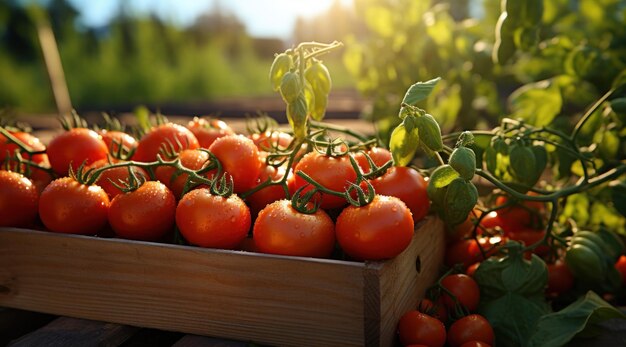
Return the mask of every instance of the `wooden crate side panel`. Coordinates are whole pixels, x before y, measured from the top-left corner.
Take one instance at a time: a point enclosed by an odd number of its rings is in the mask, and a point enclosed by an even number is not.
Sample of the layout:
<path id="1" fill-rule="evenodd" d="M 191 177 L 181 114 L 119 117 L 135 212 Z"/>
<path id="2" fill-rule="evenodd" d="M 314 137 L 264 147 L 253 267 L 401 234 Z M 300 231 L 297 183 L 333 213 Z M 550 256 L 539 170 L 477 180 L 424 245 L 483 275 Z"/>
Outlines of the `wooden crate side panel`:
<path id="1" fill-rule="evenodd" d="M 436 281 L 443 260 L 445 249 L 445 239 L 443 221 L 430 215 L 423 223 L 416 228 L 416 233 L 411 244 L 402 254 L 390 261 L 384 263 L 379 275 L 381 294 L 380 346 L 391 346 L 394 340 L 398 321 L 405 312 L 416 307 L 418 299 L 424 296 L 426 289 Z M 419 263 L 419 273 L 417 270 L 417 263 Z"/>
<path id="2" fill-rule="evenodd" d="M 215 251 L 196 248 L 53 234 L 43 232 L 8 230 L 0 230 L 0 289 L 0 305 L 61 315 L 198 334 L 253 341 L 275 345 L 363 345 L 363 264 L 334 261 L 321 261 L 296 258 L 267 256 L 241 252 Z"/>

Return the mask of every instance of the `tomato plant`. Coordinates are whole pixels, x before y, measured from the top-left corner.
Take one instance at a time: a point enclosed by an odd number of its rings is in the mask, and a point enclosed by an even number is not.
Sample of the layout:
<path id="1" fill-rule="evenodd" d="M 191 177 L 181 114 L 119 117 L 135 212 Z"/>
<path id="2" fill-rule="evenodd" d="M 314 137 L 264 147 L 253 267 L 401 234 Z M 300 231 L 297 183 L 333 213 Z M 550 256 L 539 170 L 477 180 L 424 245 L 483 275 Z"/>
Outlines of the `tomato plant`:
<path id="1" fill-rule="evenodd" d="M 366 156 L 368 156 L 377 167 L 380 167 L 392 159 L 392 154 L 388 149 L 381 147 L 372 147 L 364 152 L 358 151 L 354 156 L 361 170 L 365 173 L 371 172 L 372 168 L 370 163 Z"/>
<path id="2" fill-rule="evenodd" d="M 492 345 L 494 344 L 495 337 L 493 329 L 489 322 L 483 316 L 476 314 L 471 314 L 456 321 L 451 325 L 448 331 L 447 338 L 448 345 L 451 347 L 458 347 L 470 341 L 477 341 Z"/>
<path id="3" fill-rule="evenodd" d="M 191 244 L 203 247 L 232 249 L 238 246 L 248 233 L 251 225 L 251 217 L 249 209 L 240 197 L 234 194 L 227 197 L 215 195 L 207 188 L 200 188 L 185 194 L 179 202 L 176 208 L 176 223 L 182 236 Z"/>
<path id="4" fill-rule="evenodd" d="M 42 222 L 48 230 L 60 233 L 83 234 L 96 234 L 107 225 L 107 217 L 110 201 L 105 191 L 99 186 L 82 184 L 72 177 L 63 177 L 53 181 L 41 192 L 38 211 Z"/>
<path id="5" fill-rule="evenodd" d="M 376 195 L 370 203 L 364 206 L 348 206 L 338 216 L 336 224 L 337 241 L 345 253 L 356 260 L 379 260 L 392 258 L 398 255 L 409 245 L 414 233 L 413 219 L 407 206 L 399 199 L 395 197 Z"/>
<path id="6" fill-rule="evenodd" d="M 129 167 L 112 167 L 102 171 L 102 172 L 94 183 L 101 187 L 106 192 L 110 199 L 112 199 L 122 192 L 118 186 L 129 180 Z M 114 162 L 107 159 L 100 159 L 87 167 L 86 170 L 105 168 Z M 138 176 L 148 177 L 148 173 L 142 168 L 135 166 L 131 166 L 130 169 Z"/>
<path id="7" fill-rule="evenodd" d="M 446 341 L 446 330 L 444 324 L 437 319 L 418 311 L 413 310 L 405 313 L 400 319 L 398 326 L 398 331 L 400 342 L 405 346 L 413 344 L 421 344 L 436 347 L 440 347 L 444 345 Z"/>
<path id="8" fill-rule="evenodd" d="M 308 214 L 302 213 L 293 208 L 290 200 L 278 200 L 268 205 L 260 211 L 253 227 L 253 236 L 255 247 L 259 252 L 284 255 L 316 257 L 327 257 L 331 255 L 335 244 L 335 226 L 327 213 L 320 209 L 313 213 Z"/>
<path id="9" fill-rule="evenodd" d="M 5 227 L 27 227 L 32 225 L 35 221 L 37 216 L 38 210 L 39 193 L 33 182 L 19 173 L 5 170 L 0 170 L 0 226 Z"/>

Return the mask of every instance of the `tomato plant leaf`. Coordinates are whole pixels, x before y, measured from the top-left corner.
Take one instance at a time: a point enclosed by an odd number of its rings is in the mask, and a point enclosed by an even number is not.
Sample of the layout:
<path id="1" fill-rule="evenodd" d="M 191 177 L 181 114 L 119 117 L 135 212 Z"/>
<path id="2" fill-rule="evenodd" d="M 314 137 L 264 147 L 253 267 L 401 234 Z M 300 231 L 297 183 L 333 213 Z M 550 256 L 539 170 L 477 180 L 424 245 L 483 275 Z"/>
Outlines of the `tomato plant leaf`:
<path id="1" fill-rule="evenodd" d="M 396 166 L 405 166 L 410 163 L 418 148 L 420 137 L 419 129 L 410 126 L 411 122 L 406 120 L 411 117 L 408 117 L 392 131 L 390 142 L 390 150 L 392 153 L 393 161 Z"/>
<path id="2" fill-rule="evenodd" d="M 147 107 L 143 106 L 139 106 L 134 109 L 134 114 L 137 120 L 139 127 L 142 131 L 147 132 L 151 127 L 150 118 L 149 120 L 150 113 Z"/>
<path id="3" fill-rule="evenodd" d="M 626 319 L 626 315 L 621 312 L 609 304 L 592 291 L 589 291 L 585 296 L 580 298 L 575 302 L 560 311 L 542 316 L 537 325 L 537 329 L 532 335 L 530 342 L 530 346 L 542 346 L 546 347 L 559 346 L 563 346 L 576 336 L 582 337 L 586 336 L 589 337 L 598 332 L 597 328 L 597 324 L 608 319 L 617 318 Z"/>
<path id="4" fill-rule="evenodd" d="M 416 124 L 419 129 L 420 136 L 420 140 L 424 145 L 424 146 L 433 151 L 441 151 L 443 148 L 443 143 L 441 134 L 441 130 L 438 123 L 430 114 L 425 114 L 416 118 Z"/>
<path id="5" fill-rule="evenodd" d="M 430 177 L 429 184 L 436 188 L 442 188 L 448 185 L 455 179 L 461 175 L 449 165 L 442 165 L 433 172 Z"/>
<path id="6" fill-rule="evenodd" d="M 539 126 L 544 126 L 549 124 L 560 113 L 563 102 L 560 90 L 557 85 L 548 80 L 544 80 L 535 83 L 524 85 L 512 93 L 509 99 L 514 117 L 521 118 L 532 125 Z"/>
<path id="7" fill-rule="evenodd" d="M 425 82 L 418 82 L 412 85 L 407 91 L 402 101 L 404 104 L 414 105 L 428 97 L 434 88 L 441 78 L 439 77 Z"/>
<path id="8" fill-rule="evenodd" d="M 621 215 L 626 216 L 626 182 L 614 181 L 611 185 L 611 199 L 615 208 Z"/>

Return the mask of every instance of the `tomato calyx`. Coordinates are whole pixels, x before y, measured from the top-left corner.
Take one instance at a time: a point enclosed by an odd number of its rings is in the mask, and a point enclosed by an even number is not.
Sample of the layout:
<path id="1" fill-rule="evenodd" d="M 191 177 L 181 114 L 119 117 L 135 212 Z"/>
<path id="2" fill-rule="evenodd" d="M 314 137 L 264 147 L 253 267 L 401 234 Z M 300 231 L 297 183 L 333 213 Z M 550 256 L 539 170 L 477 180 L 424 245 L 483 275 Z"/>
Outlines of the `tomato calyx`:
<path id="1" fill-rule="evenodd" d="M 63 129 L 67 131 L 77 128 L 88 128 L 88 124 L 85 119 L 84 119 L 78 115 L 78 113 L 74 110 L 72 110 L 71 115 L 68 117 L 60 117 L 59 120 Z"/>
<path id="2" fill-rule="evenodd" d="M 296 190 L 291 199 L 291 204 L 294 209 L 299 212 L 305 214 L 313 214 L 317 212 L 320 207 L 321 200 L 319 197 L 319 192 L 318 188 L 319 184 L 315 183 L 314 188 L 305 192 L 304 191 L 309 185 L 305 185 Z M 302 172 L 298 172 L 305 180 L 315 182 L 309 176 Z M 316 195 L 317 193 L 317 198 L 313 200 Z"/>

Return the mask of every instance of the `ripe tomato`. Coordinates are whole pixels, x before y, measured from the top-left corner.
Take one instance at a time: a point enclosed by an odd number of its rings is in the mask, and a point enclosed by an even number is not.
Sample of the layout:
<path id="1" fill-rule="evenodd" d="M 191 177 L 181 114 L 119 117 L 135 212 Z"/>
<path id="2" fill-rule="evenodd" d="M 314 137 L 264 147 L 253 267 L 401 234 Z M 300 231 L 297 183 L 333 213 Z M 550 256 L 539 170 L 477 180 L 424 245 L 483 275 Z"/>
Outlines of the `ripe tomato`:
<path id="1" fill-rule="evenodd" d="M 177 200 L 181 198 L 184 187 L 188 178 L 188 174 L 182 173 L 175 176 L 176 168 L 169 166 L 159 166 L 155 171 L 156 179 L 165 184 L 173 193 Z M 202 168 L 205 163 L 209 160 L 209 154 L 198 149 L 187 149 L 180 152 L 178 156 L 183 167 L 193 170 L 198 170 Z"/>
<path id="2" fill-rule="evenodd" d="M 39 195 L 37 188 L 31 180 L 18 173 L 10 171 L 0 170 L 0 227 L 26 227 L 31 225 L 35 220 L 37 215 Z"/>
<path id="3" fill-rule="evenodd" d="M 210 119 L 195 117 L 185 126 L 195 135 L 201 148 L 208 149 L 213 142 L 218 138 L 223 136 L 235 134 L 232 128 L 226 122 L 216 119 Z"/>
<path id="4" fill-rule="evenodd" d="M 356 173 L 351 164 L 348 156 L 333 157 L 314 151 L 303 156 L 296 166 L 294 171 L 295 179 L 295 188 L 298 189 L 308 184 L 304 179 L 297 174 L 300 170 L 305 173 L 322 186 L 331 190 L 341 192 L 345 190 L 350 184 L 355 182 L 357 178 Z M 346 199 L 342 197 L 325 194 L 321 194 L 321 198 L 320 207 L 326 209 L 338 208 L 347 205 Z M 310 185 L 305 191 L 312 189 Z"/>
<path id="5" fill-rule="evenodd" d="M 108 214 L 108 220 L 116 235 L 121 238 L 148 241 L 156 241 L 161 239 L 168 231 L 172 230 L 175 221 L 176 201 L 171 191 L 163 184 L 157 181 L 146 181 L 138 188 L 131 192 L 116 195 L 111 202 Z"/>
<path id="6" fill-rule="evenodd" d="M 42 151 L 47 148 L 41 143 L 40 139 L 29 133 L 20 131 L 9 131 L 11 135 L 18 139 L 22 143 L 27 146 L 34 151 Z M 12 156 L 19 147 L 14 143 L 10 142 L 4 135 L 0 134 L 0 163 L 3 163 L 7 156 Z M 37 158 L 46 155 L 44 154 L 37 154 L 31 157 L 25 151 L 20 151 L 23 158 L 31 160 L 35 162 L 39 162 L 41 160 Z"/>
<path id="7" fill-rule="evenodd" d="M 491 347 L 491 345 L 484 342 L 478 341 L 469 341 L 464 343 L 459 347 Z"/>
<path id="8" fill-rule="evenodd" d="M 488 257 L 496 253 L 498 249 L 498 245 L 504 243 L 501 237 L 478 237 L 478 243 L 473 239 L 467 239 L 452 243 L 447 247 L 445 257 L 445 264 L 451 267 L 457 264 L 463 264 L 463 267 L 466 268 L 475 263 L 483 260 L 483 255 L 480 248 L 482 248 L 486 256 Z"/>
<path id="9" fill-rule="evenodd" d="M 336 222 L 336 231 L 339 244 L 346 254 L 357 260 L 379 260 L 393 258 L 402 252 L 409 244 L 413 236 L 414 230 L 413 218 L 406 204 L 396 197 L 376 195 L 370 204 L 360 207 L 348 206 L 339 215 Z"/>
<path id="10" fill-rule="evenodd" d="M 54 172 L 61 176 L 67 175 L 70 165 L 75 172 L 83 162 L 87 166 L 98 160 L 106 158 L 109 152 L 107 146 L 100 136 L 95 131 L 84 128 L 73 128 L 54 137 L 49 144 L 47 150 L 48 157 L 52 168 Z"/>
<path id="11" fill-rule="evenodd" d="M 546 289 L 546 293 L 550 296 L 557 296 L 566 292 L 572 289 L 574 285 L 574 276 L 566 265 L 563 261 L 559 261 L 547 265 L 548 271 L 548 285 Z"/>
<path id="12" fill-rule="evenodd" d="M 34 183 L 39 193 L 52 181 L 52 177 L 48 172 L 37 167 L 32 166 L 27 169 L 27 164 L 20 164 L 20 171 Z M 30 160 L 36 164 L 42 167 L 50 169 L 50 165 L 47 154 L 44 153 L 33 156 Z M 11 162 L 9 165 L 9 171 L 16 171 L 17 166 L 15 162 Z"/>
<path id="13" fill-rule="evenodd" d="M 157 156 L 162 150 L 164 145 L 169 147 L 168 143 L 172 145 L 176 152 L 180 152 L 184 149 L 196 149 L 200 147 L 198 141 L 192 132 L 183 126 L 172 123 L 166 123 L 153 128 L 140 139 L 135 153 L 132 159 L 142 162 L 151 162 L 157 160 Z M 180 143 L 180 148 L 177 143 Z"/>
<path id="14" fill-rule="evenodd" d="M 108 196 L 104 190 L 100 186 L 94 185 L 88 186 L 80 183 L 70 177 L 64 177 L 52 181 L 43 191 L 40 196 L 39 207 L 39 214 L 42 221 L 46 228 L 54 232 L 77 234 L 95 234 L 105 227 L 107 223 L 107 215 L 110 203 Z"/>
<path id="15" fill-rule="evenodd" d="M 524 201 L 524 202 L 517 204 L 498 210 L 497 213 L 500 226 L 505 232 L 516 231 L 529 227 L 537 227 L 540 223 L 539 215 L 545 208 L 544 203 L 533 201 Z M 506 204 L 508 200 L 508 196 L 499 196 L 496 200 L 496 206 L 500 206 Z M 530 192 L 529 195 L 533 195 Z"/>
<path id="16" fill-rule="evenodd" d="M 439 302 L 434 303 L 429 299 L 425 298 L 420 300 L 417 306 L 418 311 L 424 313 L 437 319 L 444 323 L 447 321 L 448 317 L 447 310 L 444 304 Z"/>
<path id="17" fill-rule="evenodd" d="M 111 153 L 117 153 L 119 150 L 119 145 L 121 144 L 123 149 L 126 151 L 134 150 L 137 146 L 137 140 L 132 136 L 124 132 L 115 130 L 102 130 L 98 132 L 102 139 Z"/>
<path id="18" fill-rule="evenodd" d="M 255 250 L 265 253 L 295 256 L 317 257 L 321 258 L 331 256 L 335 243 L 335 229 L 332 220 L 323 210 L 319 209 L 314 214 L 303 214 L 292 208 L 290 200 L 279 200 L 268 205 L 260 211 L 253 227 L 253 237 L 255 244 Z"/>
<path id="19" fill-rule="evenodd" d="M 473 277 L 476 271 L 480 265 L 480 262 L 477 262 L 467 267 L 466 271 L 466 275 Z"/>
<path id="20" fill-rule="evenodd" d="M 270 185 L 246 197 L 246 201 L 250 209 L 253 216 L 257 215 L 259 211 L 272 202 L 287 198 L 286 197 L 285 191 L 282 185 Z M 285 168 L 281 167 L 277 168 L 263 162 L 261 172 L 257 181 L 257 186 L 266 181 L 268 178 L 274 181 L 278 181 L 284 176 L 286 172 Z"/>
<path id="21" fill-rule="evenodd" d="M 447 340 L 449 347 L 457 347 L 461 346 L 465 343 L 472 341 L 477 341 L 486 343 L 489 345 L 493 345 L 494 341 L 494 331 L 490 324 L 483 316 L 476 314 L 472 314 L 458 320 L 451 325 L 448 331 Z"/>
<path id="22" fill-rule="evenodd" d="M 470 276 L 463 274 L 454 274 L 444 277 L 441 281 L 441 285 L 456 297 L 459 303 L 472 312 L 477 310 L 480 299 L 480 290 L 475 280 Z M 455 302 L 453 298 L 444 291 L 442 295 L 444 299 L 444 303 L 448 310 L 454 310 Z"/>
<path id="23" fill-rule="evenodd" d="M 227 198 L 219 196 L 211 195 L 208 188 L 199 188 L 191 191 L 183 196 L 176 209 L 176 223 L 183 237 L 191 244 L 203 247 L 232 249 L 238 246 L 247 235 L 251 225 L 250 211 L 241 198 L 234 194 Z"/>
<path id="24" fill-rule="evenodd" d="M 463 223 L 452 226 L 446 226 L 446 240 L 447 244 L 451 244 L 469 238 L 474 230 L 473 214 L 471 212 Z M 481 229 L 477 229 L 477 233 L 479 233 Z"/>
<path id="25" fill-rule="evenodd" d="M 377 194 L 384 195 L 395 196 L 403 201 L 411 211 L 414 222 L 418 222 L 424 218 L 428 212 L 430 207 L 430 201 L 426 191 L 427 183 L 419 172 L 414 169 L 407 167 L 392 167 L 382 176 L 370 181 Z"/>
<path id="26" fill-rule="evenodd" d="M 423 313 L 413 310 L 405 313 L 400 319 L 398 326 L 399 337 L 401 344 L 405 346 L 413 344 L 423 344 L 432 347 L 440 347 L 444 345 L 446 341 L 446 330 L 444 324 L 437 319 Z"/>
<path id="27" fill-rule="evenodd" d="M 617 262 L 616 261 L 615 266 L 620 273 L 622 277 L 622 282 L 623 286 L 626 285 L 626 255 L 621 255 Z"/>
<path id="28" fill-rule="evenodd" d="M 390 151 L 384 148 L 380 147 L 374 147 L 364 152 L 371 158 L 375 165 L 379 167 L 382 166 L 389 161 L 392 160 L 392 155 Z M 353 155 L 363 173 L 368 173 L 372 171 L 372 169 L 364 153 L 363 152 L 359 152 Z"/>
<path id="29" fill-rule="evenodd" d="M 95 183 L 104 189 L 110 200 L 122 192 L 111 182 L 114 182 L 119 185 L 123 181 L 127 182 L 130 176 L 127 167 L 116 167 L 112 168 L 108 168 L 104 171 L 101 174 Z M 109 166 L 109 159 L 101 159 L 88 166 L 87 169 L 97 169 Z M 148 177 L 147 171 L 137 166 L 132 166 L 133 173 L 138 176 Z"/>
<path id="30" fill-rule="evenodd" d="M 271 151 L 275 147 L 282 149 L 286 149 L 290 144 L 294 138 L 289 134 L 284 132 L 276 131 L 268 131 L 258 134 L 253 134 L 249 136 L 253 141 L 260 151 Z"/>
<path id="31" fill-rule="evenodd" d="M 509 239 L 521 242 L 526 246 L 529 246 L 538 242 L 544 238 L 546 231 L 544 230 L 537 230 L 530 228 L 525 228 L 517 231 L 511 232 L 506 233 Z M 532 251 L 539 256 L 548 254 L 550 250 L 549 246 L 545 245 L 540 245 Z"/>
<path id="32" fill-rule="evenodd" d="M 209 148 L 209 151 L 215 155 L 220 162 L 224 171 L 231 175 L 234 185 L 234 192 L 237 193 L 245 192 L 255 186 L 261 170 L 262 162 L 257 148 L 254 144 L 252 140 L 242 135 L 228 135 L 217 139 Z"/>

